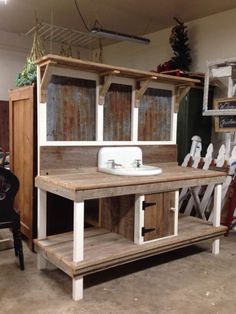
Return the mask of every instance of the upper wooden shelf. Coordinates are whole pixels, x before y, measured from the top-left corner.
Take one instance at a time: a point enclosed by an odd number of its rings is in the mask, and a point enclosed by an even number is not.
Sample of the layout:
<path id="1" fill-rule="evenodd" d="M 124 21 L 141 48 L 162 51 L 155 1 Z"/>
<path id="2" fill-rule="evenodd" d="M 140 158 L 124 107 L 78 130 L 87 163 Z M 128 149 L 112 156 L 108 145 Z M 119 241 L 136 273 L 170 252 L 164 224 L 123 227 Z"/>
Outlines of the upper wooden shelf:
<path id="1" fill-rule="evenodd" d="M 56 55 L 49 54 L 35 61 L 35 64 L 39 65 L 42 68 L 49 66 L 47 65 L 60 66 L 83 70 L 90 72 L 98 73 L 100 75 L 105 75 L 114 74 L 118 76 L 121 76 L 125 77 L 132 78 L 138 81 L 145 80 L 155 80 L 159 82 L 163 82 L 170 83 L 176 85 L 187 85 L 191 86 L 201 82 L 198 80 L 184 77 L 180 77 L 164 74 L 153 72 L 139 70 L 128 68 L 115 66 L 88 61 L 72 58 L 64 57 Z"/>

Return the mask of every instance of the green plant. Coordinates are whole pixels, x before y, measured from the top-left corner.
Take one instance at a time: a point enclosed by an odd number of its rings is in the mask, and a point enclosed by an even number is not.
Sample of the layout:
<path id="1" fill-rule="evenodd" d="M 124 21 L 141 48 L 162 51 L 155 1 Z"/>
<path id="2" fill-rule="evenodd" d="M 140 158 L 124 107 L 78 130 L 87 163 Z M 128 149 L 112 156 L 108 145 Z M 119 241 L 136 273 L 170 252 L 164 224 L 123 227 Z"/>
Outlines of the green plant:
<path id="1" fill-rule="evenodd" d="M 27 60 L 22 72 L 17 75 L 16 82 L 16 86 L 19 87 L 24 86 L 31 85 L 36 82 L 36 76 L 37 78 L 36 71 L 36 66 L 33 61 L 30 60 L 30 58 L 27 58 Z"/>
<path id="2" fill-rule="evenodd" d="M 172 29 L 171 35 L 169 41 L 173 50 L 174 55 L 171 60 L 171 65 L 172 69 L 180 69 L 184 71 L 189 71 L 192 60 L 190 53 L 191 50 L 189 46 L 188 30 L 186 25 L 175 17 L 174 18 L 177 23 Z"/>

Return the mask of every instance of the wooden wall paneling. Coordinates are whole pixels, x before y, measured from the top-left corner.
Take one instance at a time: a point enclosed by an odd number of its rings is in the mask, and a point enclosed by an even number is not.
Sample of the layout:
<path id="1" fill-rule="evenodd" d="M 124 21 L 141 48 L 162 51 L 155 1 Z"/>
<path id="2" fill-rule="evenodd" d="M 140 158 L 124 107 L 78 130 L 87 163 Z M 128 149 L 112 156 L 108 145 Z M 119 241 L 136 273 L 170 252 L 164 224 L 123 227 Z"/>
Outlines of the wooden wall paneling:
<path id="1" fill-rule="evenodd" d="M 20 187 L 15 199 L 15 207 L 20 211 L 21 219 L 21 231 L 30 241 L 30 246 L 32 247 L 33 230 L 35 222 L 34 217 L 34 209 L 36 205 L 36 190 L 34 187 L 34 179 L 36 172 L 37 154 L 35 153 L 36 129 L 36 105 L 34 88 L 33 85 L 12 90 L 9 92 L 10 106 L 10 165 L 11 169 L 18 178 L 20 182 Z"/>
<path id="2" fill-rule="evenodd" d="M 0 101 L 0 147 L 2 147 L 5 151 L 9 151 L 9 102 L 7 101 Z"/>
<path id="3" fill-rule="evenodd" d="M 97 167 L 97 159 L 98 151 L 103 146 L 40 146 L 40 170 L 41 174 L 50 170 L 54 170 L 74 168 L 83 167 Z M 176 145 L 137 145 L 142 149 L 143 153 L 143 157 L 144 163 L 173 162 L 177 161 Z M 132 144 L 129 146 L 138 146 Z"/>
<path id="4" fill-rule="evenodd" d="M 173 203 L 174 192 L 165 192 L 161 193 L 145 195 L 145 201 L 149 203 L 155 203 L 155 205 L 150 206 L 145 209 L 144 220 L 144 227 L 147 229 L 151 228 L 155 228 L 155 231 L 147 232 L 144 236 L 144 241 L 147 241 L 168 236 L 174 234 L 174 212 L 170 210 Z"/>
<path id="5" fill-rule="evenodd" d="M 154 88 L 148 88 L 142 98 L 139 110 L 138 140 L 143 141 L 167 141 L 171 139 L 171 127 L 172 105 L 172 91 Z"/>
<path id="6" fill-rule="evenodd" d="M 101 204 L 100 206 L 101 214 L 101 219 L 100 226 L 108 230 L 119 234 L 130 240 L 134 241 L 134 205 L 135 199 L 134 195 L 129 195 L 125 196 L 120 196 L 107 198 L 103 198 L 100 200 Z"/>
<path id="7" fill-rule="evenodd" d="M 82 79 L 65 77 L 53 75 L 51 81 L 48 86 L 47 99 L 47 140 L 56 141 L 95 141 L 95 125 L 96 117 L 95 119 L 96 103 L 96 81 Z"/>
<path id="8" fill-rule="evenodd" d="M 132 91 L 132 86 L 112 83 L 107 93 L 105 98 L 104 111 L 104 132 L 103 139 L 106 141 L 127 141 L 131 140 L 131 113 Z"/>

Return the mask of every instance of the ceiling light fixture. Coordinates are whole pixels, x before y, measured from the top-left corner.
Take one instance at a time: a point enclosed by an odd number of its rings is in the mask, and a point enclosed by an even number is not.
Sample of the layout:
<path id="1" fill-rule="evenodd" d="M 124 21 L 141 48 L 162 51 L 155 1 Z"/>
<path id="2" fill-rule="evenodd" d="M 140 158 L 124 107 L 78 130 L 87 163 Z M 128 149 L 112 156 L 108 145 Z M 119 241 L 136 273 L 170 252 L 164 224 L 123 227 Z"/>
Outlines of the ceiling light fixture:
<path id="1" fill-rule="evenodd" d="M 91 33 L 93 33 L 99 36 L 108 38 L 112 39 L 121 40 L 126 40 L 138 43 L 144 44 L 148 44 L 150 43 L 150 39 L 142 37 L 131 35 L 113 31 L 100 28 L 96 27 L 94 27 L 91 29 Z"/>

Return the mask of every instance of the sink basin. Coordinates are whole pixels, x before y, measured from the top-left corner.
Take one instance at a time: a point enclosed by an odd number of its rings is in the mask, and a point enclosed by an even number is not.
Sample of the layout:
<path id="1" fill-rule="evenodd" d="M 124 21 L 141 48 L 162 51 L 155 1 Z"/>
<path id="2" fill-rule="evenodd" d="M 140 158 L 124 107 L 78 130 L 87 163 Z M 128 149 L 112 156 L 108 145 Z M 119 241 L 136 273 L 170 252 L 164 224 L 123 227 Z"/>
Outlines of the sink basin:
<path id="1" fill-rule="evenodd" d="M 162 173 L 162 169 L 158 167 L 154 166 L 146 165 L 143 164 L 142 154 L 142 150 L 138 147 L 104 147 L 99 150 L 98 156 L 98 169 L 99 171 L 115 175 L 128 176 L 144 176 L 157 175 Z"/>
<path id="2" fill-rule="evenodd" d="M 139 167 L 123 167 L 112 169 L 114 168 L 100 168 L 99 171 L 112 174 L 114 175 L 131 176 L 145 176 L 156 175 L 162 173 L 162 169 L 158 167 L 146 165 L 143 165 L 138 168 Z"/>

